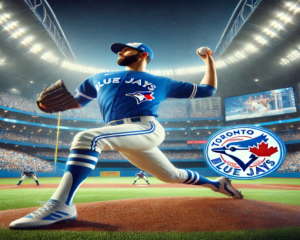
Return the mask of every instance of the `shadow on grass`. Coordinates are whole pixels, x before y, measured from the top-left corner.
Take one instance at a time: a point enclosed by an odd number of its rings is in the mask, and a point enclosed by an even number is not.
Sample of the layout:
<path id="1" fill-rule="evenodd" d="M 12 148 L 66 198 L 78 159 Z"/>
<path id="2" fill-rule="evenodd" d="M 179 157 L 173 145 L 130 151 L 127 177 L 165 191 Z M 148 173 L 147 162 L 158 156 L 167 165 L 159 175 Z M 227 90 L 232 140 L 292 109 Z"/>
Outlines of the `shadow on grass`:
<path id="1" fill-rule="evenodd" d="M 119 227 L 121 226 L 100 223 L 81 220 L 72 220 L 74 221 L 66 222 L 59 222 L 52 225 L 47 226 L 43 227 L 38 227 L 23 229 L 24 230 L 56 230 L 75 231 L 111 231 L 109 232 L 118 231 Z M 11 229 L 14 230 L 21 230 L 17 228 L 15 229 Z"/>

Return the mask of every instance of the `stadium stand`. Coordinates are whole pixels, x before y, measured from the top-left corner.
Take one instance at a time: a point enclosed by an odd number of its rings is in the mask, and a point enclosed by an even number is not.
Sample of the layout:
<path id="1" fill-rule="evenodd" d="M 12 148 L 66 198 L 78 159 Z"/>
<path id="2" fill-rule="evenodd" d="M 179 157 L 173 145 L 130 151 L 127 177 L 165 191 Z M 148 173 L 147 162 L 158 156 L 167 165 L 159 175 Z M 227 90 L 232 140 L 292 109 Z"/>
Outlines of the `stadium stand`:
<path id="1" fill-rule="evenodd" d="M 163 152 L 170 160 L 180 159 L 184 160 L 185 159 L 203 159 L 203 154 L 199 151 L 163 151 Z M 118 160 L 125 160 L 125 159 L 119 152 L 111 151 L 104 151 L 99 155 L 99 159 Z M 44 156 L 45 157 L 54 157 L 54 151 L 44 151 L 40 152 L 36 152 L 35 155 L 40 157 Z M 58 151 L 58 157 L 63 158 L 68 158 L 69 154 L 69 151 Z"/>
<path id="2" fill-rule="evenodd" d="M 0 148 L 0 170 L 7 171 L 18 172 L 22 172 L 28 169 L 28 168 L 32 169 L 36 172 L 53 172 L 53 161 L 47 161 L 35 156 L 33 156 L 27 153 L 18 151 Z"/>

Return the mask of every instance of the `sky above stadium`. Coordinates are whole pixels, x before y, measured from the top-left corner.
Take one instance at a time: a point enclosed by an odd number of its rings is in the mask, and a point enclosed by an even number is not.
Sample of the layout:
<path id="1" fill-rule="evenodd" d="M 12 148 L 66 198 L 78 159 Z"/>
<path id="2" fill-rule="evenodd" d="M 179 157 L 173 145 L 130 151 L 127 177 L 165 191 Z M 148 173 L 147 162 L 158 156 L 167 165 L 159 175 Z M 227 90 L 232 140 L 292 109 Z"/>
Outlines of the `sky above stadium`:
<path id="1" fill-rule="evenodd" d="M 165 0 L 95 0 L 47 0 L 53 10 L 70 44 L 79 64 L 108 69 L 122 69 L 116 63 L 117 57 L 110 49 L 111 44 L 115 43 L 142 42 L 149 46 L 154 52 L 154 60 L 149 64 L 148 69 L 164 69 L 196 66 L 203 65 L 202 61 L 196 54 L 196 49 L 202 46 L 207 46 L 214 50 L 217 45 L 228 22 L 239 0 L 187 0 L 183 1 Z"/>

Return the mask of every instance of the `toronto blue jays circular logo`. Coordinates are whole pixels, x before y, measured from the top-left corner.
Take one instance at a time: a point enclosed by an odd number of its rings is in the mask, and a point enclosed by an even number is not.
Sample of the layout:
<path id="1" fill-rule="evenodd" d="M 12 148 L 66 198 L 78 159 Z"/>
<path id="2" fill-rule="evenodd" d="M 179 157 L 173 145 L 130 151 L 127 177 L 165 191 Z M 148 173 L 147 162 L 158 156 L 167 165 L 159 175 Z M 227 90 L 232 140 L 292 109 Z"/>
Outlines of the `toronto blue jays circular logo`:
<path id="1" fill-rule="evenodd" d="M 270 130 L 259 127 L 244 125 L 229 127 L 224 128 L 213 135 L 209 139 L 204 150 L 204 155 L 209 166 L 218 173 L 234 179 L 254 179 L 263 177 L 277 170 L 281 165 L 285 159 L 286 151 L 285 145 L 279 137 Z"/>

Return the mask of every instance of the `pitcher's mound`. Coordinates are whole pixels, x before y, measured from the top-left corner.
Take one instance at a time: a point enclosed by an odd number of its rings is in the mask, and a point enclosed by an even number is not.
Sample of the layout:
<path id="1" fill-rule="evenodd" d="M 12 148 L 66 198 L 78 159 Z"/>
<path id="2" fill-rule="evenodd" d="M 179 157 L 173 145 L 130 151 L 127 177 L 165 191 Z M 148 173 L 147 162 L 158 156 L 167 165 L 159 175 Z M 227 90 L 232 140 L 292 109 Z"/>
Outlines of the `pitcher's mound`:
<path id="1" fill-rule="evenodd" d="M 167 232 L 171 231 L 182 232 L 213 231 L 227 231 L 251 229 L 262 229 L 300 226 L 300 207 L 291 205 L 282 204 L 252 200 L 241 200 L 225 198 L 181 197 L 151 198 L 120 200 L 90 203 L 75 204 L 78 212 L 78 217 L 76 221 L 59 223 L 43 229 L 52 230 L 89 231 L 123 231 L 156 232 Z M 26 209 L 8 210 L 0 212 L 0 228 L 8 228 L 10 222 L 26 215 L 37 208 L 30 208 Z"/>

